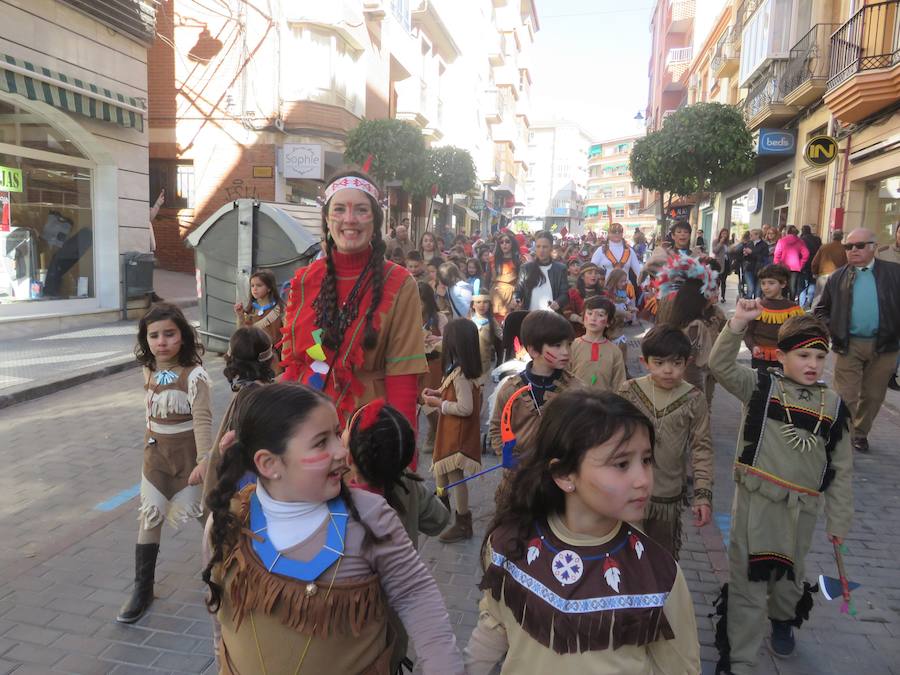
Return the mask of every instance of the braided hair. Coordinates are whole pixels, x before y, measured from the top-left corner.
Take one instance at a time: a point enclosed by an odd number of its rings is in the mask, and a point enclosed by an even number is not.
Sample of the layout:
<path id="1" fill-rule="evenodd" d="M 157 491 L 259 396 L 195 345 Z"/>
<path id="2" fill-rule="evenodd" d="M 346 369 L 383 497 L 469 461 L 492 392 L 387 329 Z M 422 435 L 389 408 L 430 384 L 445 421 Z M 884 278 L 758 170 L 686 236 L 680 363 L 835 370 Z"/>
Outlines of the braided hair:
<path id="1" fill-rule="evenodd" d="M 211 591 L 205 605 L 211 613 L 217 612 L 221 604 L 224 588 L 212 578 L 213 568 L 224 561 L 238 542 L 242 525 L 231 509 L 231 501 L 237 490 L 238 481 L 248 472 L 259 474 L 253 457 L 263 448 L 276 455 L 283 455 L 292 436 L 318 406 L 333 405 L 326 395 L 305 386 L 292 383 L 277 383 L 266 386 L 245 388 L 237 394 L 236 402 L 237 418 L 235 426 L 237 434 L 235 441 L 223 451 L 217 484 L 207 497 L 206 504 L 212 515 L 212 526 L 210 534 L 211 558 L 201 577 Z M 347 507 L 351 518 L 361 524 L 365 533 L 364 543 L 381 541 L 362 520 L 348 488 L 342 482 L 340 495 Z"/>
<path id="2" fill-rule="evenodd" d="M 374 420 L 367 419 L 365 412 L 352 418 L 349 430 L 349 448 L 355 467 L 368 486 L 380 490 L 391 507 L 401 515 L 405 515 L 405 508 L 397 497 L 396 486 L 409 493 L 401 479 L 405 477 L 417 481 L 423 480 L 418 476 L 406 470 L 413 458 L 415 449 L 415 433 L 405 416 L 392 406 L 382 405 L 376 414 Z M 369 406 L 378 405 L 377 401 L 369 404 Z"/>
<path id="3" fill-rule="evenodd" d="M 326 272 L 319 292 L 313 304 L 316 315 L 316 325 L 323 330 L 322 339 L 325 346 L 333 350 L 338 349 L 348 328 L 357 317 L 360 307 L 359 299 L 341 312 L 337 286 L 337 273 L 333 255 L 335 243 L 328 226 L 329 199 L 322 207 L 322 229 L 326 244 L 325 249 Z M 363 278 L 371 272 L 372 295 L 370 304 L 365 313 L 362 347 L 366 349 L 373 349 L 378 339 L 373 325 L 373 318 L 382 298 L 384 282 L 384 267 L 386 246 L 382 236 L 383 212 L 377 200 L 367 193 L 363 193 L 370 202 L 374 224 L 372 243 L 372 255 L 362 274 Z M 375 184 L 375 180 L 360 171 L 344 171 L 333 175 L 326 184 L 344 177 L 354 177 L 361 178 Z"/>

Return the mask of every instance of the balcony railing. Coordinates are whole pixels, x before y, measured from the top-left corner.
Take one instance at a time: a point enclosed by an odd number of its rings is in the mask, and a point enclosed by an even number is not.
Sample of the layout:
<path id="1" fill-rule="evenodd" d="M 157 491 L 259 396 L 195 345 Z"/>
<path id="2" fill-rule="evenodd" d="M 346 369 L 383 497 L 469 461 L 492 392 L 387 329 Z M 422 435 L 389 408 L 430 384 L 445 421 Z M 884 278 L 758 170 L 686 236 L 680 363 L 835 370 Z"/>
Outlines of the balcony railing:
<path id="1" fill-rule="evenodd" d="M 763 110 L 768 105 L 783 103 L 782 82 L 786 68 L 787 59 L 772 60 L 759 75 L 757 79 L 752 83 L 743 105 L 745 119 L 750 120 Z"/>
<path id="2" fill-rule="evenodd" d="M 805 83 L 812 81 L 823 85 L 828 78 L 830 39 L 831 34 L 838 24 L 828 24 L 822 23 L 816 25 L 794 45 L 790 52 L 781 83 L 783 96 L 787 96 Z"/>
<path id="3" fill-rule="evenodd" d="M 739 32 L 744 22 L 749 19 L 759 6 L 763 4 L 767 0 L 745 0 L 738 6 L 737 19 L 735 23 Z"/>
<path id="4" fill-rule="evenodd" d="M 830 91 L 858 72 L 890 67 L 900 63 L 900 0 L 892 0 L 863 6 L 831 36 L 831 56 L 827 87 Z"/>
<path id="5" fill-rule="evenodd" d="M 667 64 L 680 63 L 686 63 L 691 61 L 692 55 L 692 46 L 688 46 L 686 47 L 670 49 L 667 56 Z"/>

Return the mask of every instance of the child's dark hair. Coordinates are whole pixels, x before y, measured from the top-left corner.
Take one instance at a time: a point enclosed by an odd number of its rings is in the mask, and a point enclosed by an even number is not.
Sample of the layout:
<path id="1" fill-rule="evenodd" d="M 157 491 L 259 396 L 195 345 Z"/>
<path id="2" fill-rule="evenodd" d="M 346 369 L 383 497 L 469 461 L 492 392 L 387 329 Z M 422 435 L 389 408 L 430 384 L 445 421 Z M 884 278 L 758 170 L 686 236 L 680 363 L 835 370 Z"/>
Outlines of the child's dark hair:
<path id="1" fill-rule="evenodd" d="M 428 329 L 435 328 L 438 324 L 438 314 L 439 312 L 435 295 L 434 290 L 427 282 L 417 282 L 418 291 L 422 307 L 423 322 Z"/>
<path id="2" fill-rule="evenodd" d="M 237 329 L 230 338 L 228 351 L 224 357 L 226 366 L 223 373 L 231 384 L 233 390 L 237 392 L 236 383 L 243 381 L 256 381 L 271 382 L 274 378 L 274 372 L 272 368 L 272 361 L 274 357 L 271 340 L 267 333 L 255 326 L 246 326 Z M 269 357 L 260 361 L 260 356 L 269 351 Z"/>
<path id="3" fill-rule="evenodd" d="M 690 340 L 680 329 L 668 324 L 659 324 L 646 333 L 641 342 L 642 354 L 645 360 L 653 357 L 663 359 L 682 359 L 686 361 L 692 355 L 692 348 Z"/>
<path id="4" fill-rule="evenodd" d="M 404 506 L 397 496 L 395 490 L 397 486 L 408 492 L 401 480 L 403 476 L 419 481 L 423 480 L 415 474 L 407 471 L 415 451 L 415 434 L 412 427 L 404 415 L 392 406 L 384 405 L 378 411 L 374 421 L 363 429 L 365 419 L 365 410 L 351 418 L 349 430 L 349 448 L 355 467 L 366 484 L 381 491 L 389 505 L 401 515 L 405 514 Z M 368 406 L 380 405 L 378 401 L 368 404 Z"/>
<path id="5" fill-rule="evenodd" d="M 616 312 L 615 304 L 607 298 L 599 295 L 595 295 L 590 297 L 584 301 L 584 311 L 595 310 L 604 310 L 607 317 L 607 327 L 604 334 L 612 327 Z"/>
<path id="6" fill-rule="evenodd" d="M 458 318 L 448 322 L 442 333 L 442 367 L 445 374 L 451 366 L 459 367 L 466 379 L 478 379 L 482 374 L 482 367 L 479 348 L 479 340 L 478 329 L 470 319 Z"/>
<path id="7" fill-rule="evenodd" d="M 219 481 L 207 497 L 206 503 L 213 520 L 210 536 L 212 555 L 202 576 L 210 591 L 206 604 L 211 613 L 218 611 L 222 598 L 223 588 L 211 579 L 214 566 L 224 561 L 237 543 L 243 525 L 231 509 L 231 501 L 235 494 L 238 482 L 248 471 L 258 475 L 254 455 L 263 448 L 278 456 L 285 454 L 287 444 L 299 425 L 303 424 L 319 405 L 333 405 L 327 396 L 306 386 L 293 383 L 277 383 L 250 389 L 248 394 L 242 398 L 235 426 L 237 434 L 235 442 L 224 450 L 219 468 Z M 366 523 L 361 520 L 355 503 L 348 488 L 342 482 L 340 492 L 352 519 L 360 523 L 365 531 L 365 542 L 379 541 Z"/>
<path id="8" fill-rule="evenodd" d="M 660 308 L 660 314 L 657 321 L 668 324 L 679 329 L 685 329 L 692 321 L 703 318 L 709 303 L 708 299 L 702 291 L 702 281 L 695 279 L 687 279 L 678 290 L 674 297 L 665 301 Z"/>
<path id="9" fill-rule="evenodd" d="M 463 276 L 458 267 L 454 262 L 443 262 L 438 268 L 437 277 L 441 284 L 449 288 L 453 287 L 458 282 L 463 280 Z"/>
<path id="10" fill-rule="evenodd" d="M 769 264 L 760 269 L 757 275 L 757 279 L 761 281 L 763 279 L 772 279 L 787 286 L 790 280 L 790 272 L 785 266 L 778 264 Z"/>
<path id="11" fill-rule="evenodd" d="M 276 307 L 283 309 L 284 303 L 279 291 L 279 285 L 275 277 L 274 273 L 269 270 L 262 269 L 256 271 L 251 275 L 249 280 L 251 281 L 255 278 L 260 280 L 268 287 L 270 300 L 275 303 Z M 250 311 L 255 300 L 251 294 L 248 302 L 245 307 L 245 311 Z"/>
<path id="12" fill-rule="evenodd" d="M 170 303 L 162 302 L 153 304 L 139 322 L 137 341 L 134 351 L 137 362 L 151 370 L 156 370 L 156 360 L 149 346 L 147 335 L 149 325 L 160 321 L 171 320 L 177 327 L 181 335 L 181 346 L 177 358 L 179 365 L 185 367 L 202 364 L 202 355 L 205 350 L 195 331 L 178 306 Z"/>
<path id="13" fill-rule="evenodd" d="M 406 253 L 405 257 L 406 261 L 411 262 L 422 262 L 423 258 L 420 252 L 416 250 L 411 250 Z"/>
<path id="14" fill-rule="evenodd" d="M 517 560 L 524 555 L 529 533 L 535 521 L 540 521 L 552 514 L 563 513 L 565 505 L 564 493 L 554 482 L 553 477 L 578 472 L 581 466 L 586 452 L 592 448 L 606 443 L 620 434 L 623 439 L 631 437 L 639 429 L 645 429 L 648 435 L 651 451 L 655 442 L 654 426 L 649 419 L 632 404 L 618 395 L 593 389 L 565 391 L 548 403 L 540 422 L 533 449 L 522 456 L 520 466 L 513 474 L 510 488 L 501 502 L 493 520 L 487 530 L 483 546 L 483 552 L 493 531 L 502 526 L 514 528 L 513 547 L 508 559 Z"/>
<path id="15" fill-rule="evenodd" d="M 483 272 L 481 263 L 477 257 L 471 257 L 466 260 L 466 272 L 465 277 L 470 277 L 468 268 L 470 264 L 475 266 L 475 274 L 470 276 L 480 277 Z"/>
<path id="16" fill-rule="evenodd" d="M 571 323 L 563 317 L 555 312 L 547 311 L 531 311 L 522 322 L 520 334 L 520 341 L 523 346 L 540 352 L 545 345 L 554 345 L 567 340 L 571 342 L 574 338 L 574 330 Z"/>
<path id="17" fill-rule="evenodd" d="M 822 337 L 826 342 L 830 341 L 830 334 L 827 325 L 810 313 L 791 317 L 784 322 L 780 327 L 778 331 L 777 338 L 778 342 L 794 337 L 796 335 L 806 335 L 810 337 Z"/>

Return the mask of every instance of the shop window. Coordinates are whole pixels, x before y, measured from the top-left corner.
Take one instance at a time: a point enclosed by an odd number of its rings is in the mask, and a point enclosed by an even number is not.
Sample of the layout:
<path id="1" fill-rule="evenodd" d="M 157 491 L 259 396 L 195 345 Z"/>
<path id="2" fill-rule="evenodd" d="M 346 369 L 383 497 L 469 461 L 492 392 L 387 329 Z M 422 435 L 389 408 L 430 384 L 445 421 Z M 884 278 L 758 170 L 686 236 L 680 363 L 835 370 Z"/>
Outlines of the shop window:
<path id="1" fill-rule="evenodd" d="M 149 165 L 150 199 L 155 200 L 161 191 L 165 190 L 165 197 L 162 208 L 183 209 L 194 208 L 194 163 L 181 160 L 151 159 Z"/>
<path id="2" fill-rule="evenodd" d="M 91 199 L 92 174 L 89 169 L 8 154 L 0 152 L 0 203 L 2 207 L 0 222 L 0 303 L 34 300 L 93 297 L 93 229 Z"/>
<path id="3" fill-rule="evenodd" d="M 900 222 L 900 174 L 886 178 L 866 183 L 865 201 L 863 219 L 863 226 L 875 232 L 879 244 L 893 244 L 895 240 L 894 228 L 896 223 Z"/>

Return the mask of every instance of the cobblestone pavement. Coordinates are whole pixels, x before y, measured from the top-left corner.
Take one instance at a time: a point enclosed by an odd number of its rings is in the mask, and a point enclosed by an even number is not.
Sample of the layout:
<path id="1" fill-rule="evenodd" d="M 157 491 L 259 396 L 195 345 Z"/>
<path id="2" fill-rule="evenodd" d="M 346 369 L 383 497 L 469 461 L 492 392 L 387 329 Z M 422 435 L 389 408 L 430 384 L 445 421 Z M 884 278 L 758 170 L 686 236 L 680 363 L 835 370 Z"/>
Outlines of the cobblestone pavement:
<path id="1" fill-rule="evenodd" d="M 5 469 L 0 476 L 0 628 L 0 673 L 202 673 L 213 672 L 209 619 L 202 603 L 203 588 L 199 578 L 199 525 L 192 525 L 175 535 L 166 528 L 157 573 L 156 601 L 147 615 L 135 626 L 116 625 L 113 617 L 131 586 L 136 529 L 134 488 L 138 481 L 141 452 L 141 396 L 138 370 L 106 377 L 44 398 L 0 410 L 0 435 Z M 801 675 L 900 674 L 900 578 L 896 561 L 900 558 L 900 499 L 895 488 L 900 469 L 896 440 L 900 435 L 900 415 L 886 408 L 876 422 L 870 456 L 857 457 L 855 488 L 857 514 L 848 544 L 847 566 L 851 577 L 863 585 L 855 594 L 860 616 L 853 618 L 839 614 L 839 605 L 818 600 L 810 622 L 799 632 L 797 656 L 787 661 L 775 660 L 763 648 L 759 674 Z M 470 484 L 476 537 L 462 544 L 442 545 L 436 539 L 422 538 L 420 551 L 442 589 L 460 645 L 464 645 L 477 619 L 480 542 L 491 513 L 497 472 Z M 705 673 L 712 673 L 715 658 L 712 621 L 707 617 L 727 567 L 720 530 L 711 525 L 698 531 L 686 518 L 682 566 L 695 599 Z M 740 412 L 734 398 L 719 390 L 713 405 L 717 472 L 714 508 L 718 525 L 727 531 L 732 487 L 729 470 Z M 835 574 L 830 546 L 821 530 L 807 561 L 809 575 Z M 222 361 L 212 358 L 207 365 L 215 380 L 214 407 L 221 414 L 231 394 L 221 376 Z M 630 368 L 637 373 L 637 343 L 632 343 Z"/>

